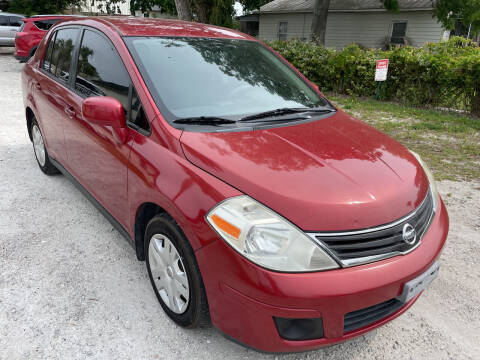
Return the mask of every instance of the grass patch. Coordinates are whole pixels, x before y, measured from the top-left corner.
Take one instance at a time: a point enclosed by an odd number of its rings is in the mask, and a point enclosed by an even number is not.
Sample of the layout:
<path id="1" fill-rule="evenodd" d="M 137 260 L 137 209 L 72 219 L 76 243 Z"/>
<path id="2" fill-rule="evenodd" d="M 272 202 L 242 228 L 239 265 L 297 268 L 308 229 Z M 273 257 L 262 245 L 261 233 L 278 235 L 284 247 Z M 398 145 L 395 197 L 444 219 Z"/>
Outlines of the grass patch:
<path id="1" fill-rule="evenodd" d="M 395 103 L 379 101 L 369 98 L 363 98 L 333 94 L 329 94 L 329 98 L 346 112 L 386 133 L 400 142 L 410 149 L 419 153 L 431 169 L 437 180 L 480 180 L 480 118 L 474 118 L 460 113 L 448 112 L 410 107 Z"/>

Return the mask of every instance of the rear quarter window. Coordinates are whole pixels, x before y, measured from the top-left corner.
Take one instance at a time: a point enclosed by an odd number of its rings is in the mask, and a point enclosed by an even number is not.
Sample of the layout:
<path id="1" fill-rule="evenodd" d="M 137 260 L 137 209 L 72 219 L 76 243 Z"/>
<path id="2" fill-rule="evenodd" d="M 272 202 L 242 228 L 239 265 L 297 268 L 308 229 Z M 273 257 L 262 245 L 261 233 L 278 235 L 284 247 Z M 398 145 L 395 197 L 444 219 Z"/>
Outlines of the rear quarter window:
<path id="1" fill-rule="evenodd" d="M 54 32 L 51 36 L 42 64 L 42 67 L 44 71 L 50 72 L 51 70 L 51 60 L 54 43 L 57 32 Z"/>
<path id="2" fill-rule="evenodd" d="M 53 19 L 49 20 L 46 20 L 34 21 L 35 26 L 39 29 L 42 30 L 47 31 L 55 24 L 61 20 L 59 19 Z"/>
<path id="3" fill-rule="evenodd" d="M 58 29 L 50 40 L 45 56 L 42 67 L 47 71 L 66 84 L 70 77 L 70 68 L 75 46 L 78 36 L 79 30 L 75 28 Z"/>

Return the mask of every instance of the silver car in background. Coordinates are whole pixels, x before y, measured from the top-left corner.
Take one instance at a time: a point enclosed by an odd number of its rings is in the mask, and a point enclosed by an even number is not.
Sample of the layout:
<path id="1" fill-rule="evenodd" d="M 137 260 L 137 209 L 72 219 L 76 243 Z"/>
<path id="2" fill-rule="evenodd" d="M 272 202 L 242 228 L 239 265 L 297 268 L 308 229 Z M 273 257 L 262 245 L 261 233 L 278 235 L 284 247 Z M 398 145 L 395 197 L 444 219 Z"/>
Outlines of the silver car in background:
<path id="1" fill-rule="evenodd" d="M 16 33 L 22 30 L 23 22 L 20 20 L 25 17 L 25 15 L 2 12 L 0 12 L 0 46 L 14 46 Z"/>

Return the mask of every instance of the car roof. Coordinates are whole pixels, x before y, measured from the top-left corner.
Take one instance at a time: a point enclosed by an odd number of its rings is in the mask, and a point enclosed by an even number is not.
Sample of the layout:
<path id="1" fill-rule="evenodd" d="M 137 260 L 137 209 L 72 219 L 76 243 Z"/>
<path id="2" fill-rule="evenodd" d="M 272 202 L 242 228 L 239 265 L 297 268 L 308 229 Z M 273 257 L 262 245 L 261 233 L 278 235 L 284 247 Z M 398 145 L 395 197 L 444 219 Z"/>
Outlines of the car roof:
<path id="1" fill-rule="evenodd" d="M 29 17 L 24 18 L 28 21 L 28 20 L 32 21 L 39 20 L 60 19 L 80 18 L 81 18 L 85 17 L 81 15 L 57 15 L 53 14 L 51 15 L 36 15 Z"/>
<path id="2" fill-rule="evenodd" d="M 1 12 L 0 10 L 0 15 L 12 16 L 25 17 L 25 15 L 21 14 L 11 13 L 5 12 Z"/>
<path id="3" fill-rule="evenodd" d="M 118 32 L 121 36 L 156 36 L 189 37 L 203 37 L 218 38 L 241 39 L 255 39 L 250 36 L 237 31 L 208 24 L 182 21 L 174 19 L 144 18 L 129 16 L 97 16 L 93 17 L 87 17 L 67 23 L 73 23 L 78 22 L 90 24 L 93 22 L 101 23 L 108 26 L 113 30 Z"/>
<path id="4" fill-rule="evenodd" d="M 30 17 L 28 18 L 35 18 L 52 17 L 60 17 L 64 18 L 81 17 L 86 17 L 82 15 L 64 14 L 43 14 L 41 15 L 33 15 Z"/>

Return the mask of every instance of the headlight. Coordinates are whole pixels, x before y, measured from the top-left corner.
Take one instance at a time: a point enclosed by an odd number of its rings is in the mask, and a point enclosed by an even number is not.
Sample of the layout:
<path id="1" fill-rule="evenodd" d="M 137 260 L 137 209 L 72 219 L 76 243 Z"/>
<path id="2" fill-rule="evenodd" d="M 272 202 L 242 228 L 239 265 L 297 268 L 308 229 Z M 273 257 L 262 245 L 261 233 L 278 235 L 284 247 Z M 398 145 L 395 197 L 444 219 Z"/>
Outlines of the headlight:
<path id="1" fill-rule="evenodd" d="M 432 193 L 434 205 L 434 211 L 436 210 L 438 201 L 438 196 L 439 196 L 435 181 L 433 175 L 428 167 L 422 159 L 419 154 L 413 151 L 409 150 L 412 154 L 415 157 L 422 167 L 429 181 L 430 187 Z"/>
<path id="2" fill-rule="evenodd" d="M 207 216 L 207 220 L 226 242 L 242 255 L 253 262 L 263 267 L 273 270 L 285 272 L 306 272 L 338 268 L 338 264 L 304 233 L 279 215 L 247 196 L 238 196 L 224 201 L 211 210 Z"/>

